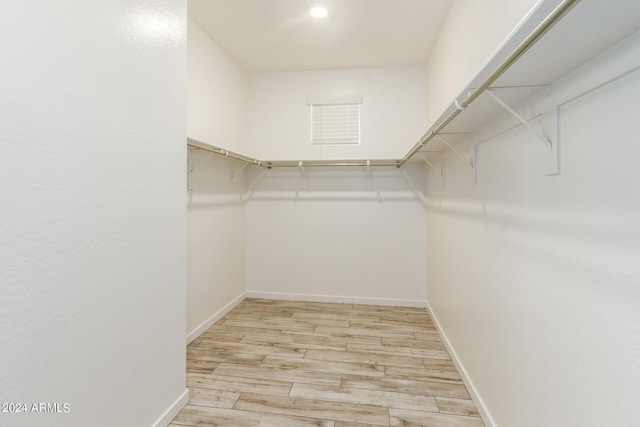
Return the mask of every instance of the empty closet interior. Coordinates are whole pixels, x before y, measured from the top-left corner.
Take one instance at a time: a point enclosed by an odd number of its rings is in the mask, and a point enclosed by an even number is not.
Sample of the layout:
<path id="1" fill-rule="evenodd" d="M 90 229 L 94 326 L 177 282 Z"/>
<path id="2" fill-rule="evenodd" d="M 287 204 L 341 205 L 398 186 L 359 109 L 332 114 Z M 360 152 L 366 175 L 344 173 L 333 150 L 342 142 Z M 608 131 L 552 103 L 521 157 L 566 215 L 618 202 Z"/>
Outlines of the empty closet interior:
<path id="1" fill-rule="evenodd" d="M 640 198 L 636 174 L 640 145 L 640 1 L 634 0 L 98 0 L 4 1 L 0 42 L 0 319 L 3 325 L 0 353 L 0 425 L 14 427 L 149 426 L 221 424 L 193 418 L 194 402 L 232 406 L 245 412 L 286 406 L 283 420 L 338 427 L 361 424 L 511 427 L 637 426 L 640 385 Z M 244 390 L 201 391 L 188 396 L 194 382 L 210 384 L 216 372 L 236 378 L 225 385 Z M 211 351 L 224 352 L 233 340 L 264 352 L 238 352 L 238 360 L 212 361 Z M 250 389 L 275 371 L 293 380 L 272 388 Z M 334 409 L 348 399 L 354 412 L 323 419 L 324 402 Z M 271 413 L 241 422 L 283 426 Z M 254 367 L 255 383 L 238 380 Z M 240 338 L 235 327 L 252 330 Z"/>
<path id="2" fill-rule="evenodd" d="M 189 343 L 245 298 L 386 305 L 426 308 L 430 312 L 488 426 L 595 425 L 632 426 L 640 388 L 640 262 L 640 199 L 635 183 L 635 162 L 640 153 L 637 98 L 640 91 L 640 4 L 631 1 L 561 0 L 503 2 L 447 2 L 437 37 L 423 63 L 358 67 L 270 69 L 259 65 L 242 65 L 210 28 L 205 14 L 212 13 L 205 0 L 190 0 L 188 27 L 188 256 L 187 330 Z M 358 114 L 357 135 L 338 142 L 315 139 L 314 121 L 324 106 L 352 106 Z"/>

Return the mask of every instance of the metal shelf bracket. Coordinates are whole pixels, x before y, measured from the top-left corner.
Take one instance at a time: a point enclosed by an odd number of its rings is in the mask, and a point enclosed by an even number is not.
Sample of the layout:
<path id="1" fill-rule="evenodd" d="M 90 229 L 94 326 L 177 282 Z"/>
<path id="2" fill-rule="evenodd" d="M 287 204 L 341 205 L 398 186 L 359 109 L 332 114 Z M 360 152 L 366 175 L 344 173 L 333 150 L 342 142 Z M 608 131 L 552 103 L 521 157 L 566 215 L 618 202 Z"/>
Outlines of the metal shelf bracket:
<path id="1" fill-rule="evenodd" d="M 308 179 L 307 178 L 306 172 L 302 161 L 299 161 L 298 166 L 300 171 L 301 177 L 304 180 Z"/>
<path id="2" fill-rule="evenodd" d="M 371 161 L 367 159 L 366 164 L 365 183 L 365 187 L 368 191 L 373 189 L 373 183 L 371 171 Z"/>
<path id="3" fill-rule="evenodd" d="M 450 144 L 448 142 L 441 134 L 437 134 L 436 136 L 461 160 L 465 163 L 469 164 L 472 170 L 472 183 L 475 184 L 477 183 L 477 174 L 476 170 L 477 158 L 477 151 L 474 145 L 473 156 L 471 160 L 466 159 L 457 149 Z M 444 168 L 442 168 L 442 174 L 444 174 Z M 443 177 L 443 183 L 444 181 L 444 175 Z"/>
<path id="4" fill-rule="evenodd" d="M 465 163 L 469 163 L 469 164 L 473 169 L 473 161 L 470 161 L 465 158 L 457 149 L 450 144 L 448 142 L 440 133 L 436 136 L 461 160 Z"/>
<path id="5" fill-rule="evenodd" d="M 558 133 L 558 107 L 551 108 L 542 114 L 542 131 L 534 126 L 525 118 L 516 111 L 503 100 L 491 89 L 487 89 L 486 92 L 497 103 L 549 147 L 549 154 L 550 162 L 546 175 L 555 175 L 560 174 L 560 151 Z M 547 99 L 551 98 L 547 93 Z"/>
<path id="6" fill-rule="evenodd" d="M 301 178 L 301 189 L 304 190 L 308 190 L 309 188 L 309 182 L 307 172 L 302 161 L 298 161 L 298 167 L 300 172 Z"/>
<path id="7" fill-rule="evenodd" d="M 250 164 L 249 162 L 245 162 L 240 168 L 233 172 L 231 176 L 230 181 L 233 182 L 234 178 L 235 178 L 243 172 L 246 167 Z"/>
<path id="8" fill-rule="evenodd" d="M 444 164 L 445 166 L 444 159 L 441 163 L 441 168 L 439 169 L 435 167 L 432 163 L 421 154 L 418 154 L 419 157 L 432 169 L 440 175 L 441 179 L 442 188 L 444 188 L 445 179 L 444 174 Z"/>
<path id="9" fill-rule="evenodd" d="M 545 132 L 549 137 L 551 144 L 549 156 L 549 163 L 547 169 L 546 175 L 559 175 L 561 172 L 561 152 L 560 154 L 561 145 L 558 122 L 559 118 L 559 106 L 554 106 L 545 111 L 542 116 L 542 124 L 545 130 Z M 550 103 L 550 96 L 548 96 L 546 101 Z"/>

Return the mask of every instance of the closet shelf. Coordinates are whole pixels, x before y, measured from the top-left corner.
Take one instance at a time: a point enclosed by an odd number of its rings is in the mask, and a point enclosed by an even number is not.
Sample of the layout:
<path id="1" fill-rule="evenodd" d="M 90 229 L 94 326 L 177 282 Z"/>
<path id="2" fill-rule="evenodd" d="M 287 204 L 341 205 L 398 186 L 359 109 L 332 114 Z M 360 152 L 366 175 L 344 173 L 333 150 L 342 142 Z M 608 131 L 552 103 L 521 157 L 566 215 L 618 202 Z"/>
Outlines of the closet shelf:
<path id="1" fill-rule="evenodd" d="M 445 136 L 454 146 L 458 138 L 454 135 L 467 135 L 503 112 L 503 108 L 486 91 L 490 89 L 509 105 L 516 105 L 545 89 L 552 83 L 638 30 L 640 19 L 640 2 L 625 2 L 614 4 L 597 0 L 546 0 L 539 3 L 510 34 L 476 76 L 406 154 L 401 159 L 297 160 L 260 160 L 246 155 L 191 139 L 187 141 L 188 146 L 267 168 L 294 167 L 385 166 L 399 167 L 416 155 L 424 160 L 442 151 L 450 150 L 449 144 L 436 136 Z"/>
<path id="2" fill-rule="evenodd" d="M 234 159 L 247 163 L 257 165 L 261 167 L 263 162 L 250 156 L 224 148 L 211 145 L 191 138 L 187 138 L 187 146 L 191 148 L 197 149 L 219 155 L 224 157 L 228 157 Z"/>
<path id="3" fill-rule="evenodd" d="M 501 46 L 483 68 L 404 158 L 403 163 L 418 152 L 428 159 L 449 148 L 433 134 L 444 135 L 454 146 L 460 139 L 459 135 L 471 134 L 483 125 L 504 112 L 503 106 L 496 102 L 487 89 L 498 95 L 507 105 L 516 106 L 541 91 L 551 92 L 552 84 L 640 29 L 640 2 L 605 2 L 597 0 L 548 0 L 543 2 L 526 17 Z M 466 107 L 463 112 L 457 107 Z"/>
<path id="4" fill-rule="evenodd" d="M 362 160 L 363 159 L 352 160 L 261 160 L 236 152 L 201 142 L 194 139 L 187 138 L 187 146 L 193 148 L 213 153 L 222 156 L 227 157 L 266 168 L 308 167 L 341 167 L 348 166 L 352 167 L 385 166 L 391 166 L 400 167 L 400 159 L 376 159 Z"/>

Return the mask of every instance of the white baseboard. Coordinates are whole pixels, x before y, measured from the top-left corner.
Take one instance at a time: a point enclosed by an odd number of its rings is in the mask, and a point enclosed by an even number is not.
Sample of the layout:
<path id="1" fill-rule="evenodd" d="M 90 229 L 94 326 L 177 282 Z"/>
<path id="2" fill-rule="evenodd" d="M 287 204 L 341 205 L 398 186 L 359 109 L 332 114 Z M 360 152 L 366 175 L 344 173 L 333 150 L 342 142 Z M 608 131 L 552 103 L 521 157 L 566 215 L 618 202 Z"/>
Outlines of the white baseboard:
<path id="1" fill-rule="evenodd" d="M 185 389 L 178 399 L 172 404 L 158 420 L 154 423 L 152 427 L 167 427 L 176 416 L 185 406 L 188 403 L 189 395 L 188 389 Z"/>
<path id="2" fill-rule="evenodd" d="M 467 373 L 456 352 L 452 346 L 445 332 L 442 328 L 437 317 L 427 302 L 426 303 L 426 307 L 443 342 L 461 376 L 462 379 L 469 392 L 471 398 L 476 406 L 483 421 L 484 421 L 485 427 L 498 427 L 494 420 L 477 390 Z"/>
<path id="3" fill-rule="evenodd" d="M 396 306 L 424 308 L 427 307 L 425 301 L 421 300 L 392 299 L 382 298 L 348 297 L 344 296 L 305 294 L 282 293 L 276 292 L 246 291 L 246 298 L 256 298 L 274 300 L 304 301 L 309 302 L 322 302 L 341 303 L 360 304 L 373 305 Z"/>
<path id="4" fill-rule="evenodd" d="M 187 345 L 209 328 L 212 325 L 246 298 L 246 293 L 243 293 L 237 297 L 227 304 L 222 308 L 215 313 L 208 319 L 192 331 L 187 335 Z"/>

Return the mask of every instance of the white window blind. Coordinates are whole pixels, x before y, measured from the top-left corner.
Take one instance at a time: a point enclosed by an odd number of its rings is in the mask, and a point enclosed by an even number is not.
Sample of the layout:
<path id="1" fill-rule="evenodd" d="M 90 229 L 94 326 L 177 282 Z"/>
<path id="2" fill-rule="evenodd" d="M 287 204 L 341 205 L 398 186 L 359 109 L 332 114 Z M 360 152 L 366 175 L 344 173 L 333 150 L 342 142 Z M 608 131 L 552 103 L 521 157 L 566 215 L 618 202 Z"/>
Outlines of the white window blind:
<path id="1" fill-rule="evenodd" d="M 311 106 L 312 135 L 312 144 L 327 145 L 348 145 L 360 143 L 360 106 L 362 102 L 362 97 L 353 97 L 351 98 L 311 98 L 307 99 L 307 104 Z"/>

